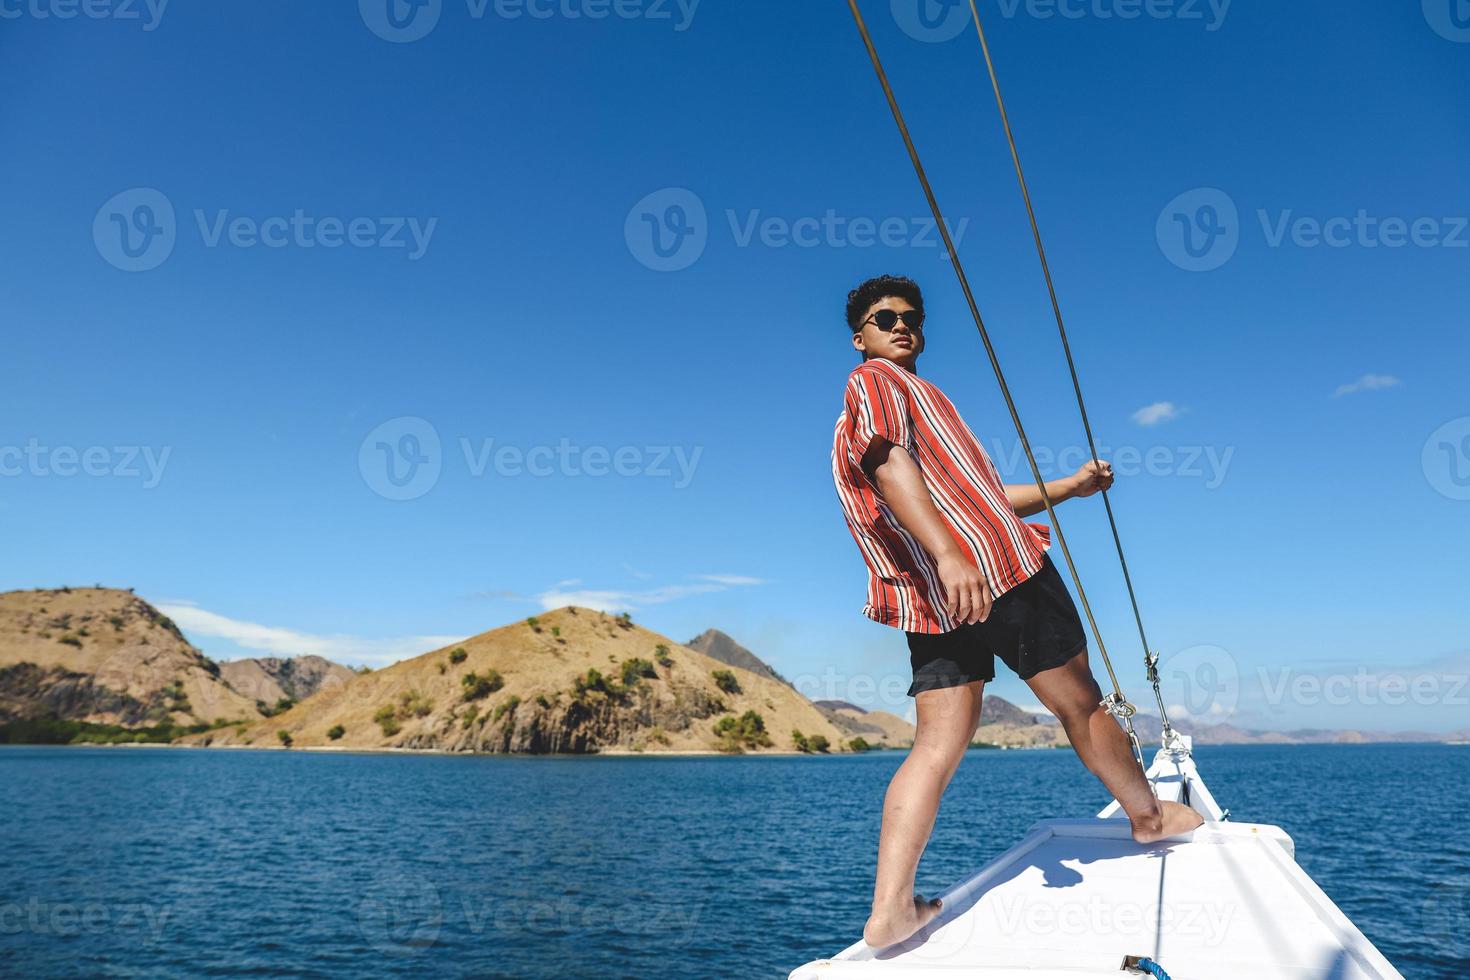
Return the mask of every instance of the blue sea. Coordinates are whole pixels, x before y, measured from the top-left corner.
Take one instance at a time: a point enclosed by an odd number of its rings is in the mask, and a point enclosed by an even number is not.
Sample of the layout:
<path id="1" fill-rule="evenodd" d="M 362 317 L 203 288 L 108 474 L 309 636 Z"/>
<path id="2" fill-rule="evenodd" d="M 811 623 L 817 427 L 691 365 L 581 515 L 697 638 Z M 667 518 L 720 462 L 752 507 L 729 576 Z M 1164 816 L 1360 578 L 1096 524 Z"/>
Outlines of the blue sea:
<path id="1" fill-rule="evenodd" d="M 822 758 L 680 757 L 534 758 L 117 748 L 9 747 L 0 750 L 0 808 L 6 840 L 0 852 L 0 976 L 21 977 L 777 977 L 807 960 L 835 952 L 857 938 L 867 911 L 883 790 L 902 753 Z M 1236 819 L 1280 824 L 1296 839 L 1298 860 L 1408 978 L 1470 978 L 1470 746 L 1199 747 L 1195 754 L 1206 781 Z M 981 866 L 1041 817 L 1091 815 L 1108 800 L 1069 751 L 975 751 L 969 753 L 947 796 L 918 883 L 931 894 Z"/>

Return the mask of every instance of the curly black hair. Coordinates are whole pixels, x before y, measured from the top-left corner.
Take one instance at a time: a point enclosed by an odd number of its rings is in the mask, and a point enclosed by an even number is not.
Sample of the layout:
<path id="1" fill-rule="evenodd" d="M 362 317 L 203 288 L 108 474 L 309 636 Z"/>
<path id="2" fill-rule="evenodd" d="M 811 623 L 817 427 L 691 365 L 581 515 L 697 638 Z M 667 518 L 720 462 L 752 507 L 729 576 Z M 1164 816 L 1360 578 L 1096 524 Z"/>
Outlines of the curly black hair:
<path id="1" fill-rule="evenodd" d="M 925 310 L 921 290 L 917 283 L 907 277 L 883 275 L 865 281 L 848 293 L 846 305 L 846 319 L 852 333 L 859 332 L 868 309 L 875 303 L 887 297 L 895 297 L 903 299 L 922 314 Z"/>

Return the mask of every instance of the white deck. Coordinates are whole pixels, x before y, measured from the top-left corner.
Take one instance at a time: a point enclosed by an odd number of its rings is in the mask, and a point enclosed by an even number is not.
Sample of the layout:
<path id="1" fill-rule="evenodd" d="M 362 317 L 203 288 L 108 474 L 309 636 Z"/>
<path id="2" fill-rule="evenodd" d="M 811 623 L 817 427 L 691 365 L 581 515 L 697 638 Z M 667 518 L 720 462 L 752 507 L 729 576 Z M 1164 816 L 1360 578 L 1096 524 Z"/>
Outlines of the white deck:
<path id="1" fill-rule="evenodd" d="M 973 876 L 945 893 L 942 917 L 907 942 L 877 953 L 859 942 L 830 959 L 812 962 L 792 972 L 791 979 L 963 975 L 1034 980 L 1131 977 L 1120 970 L 1124 955 L 1148 956 L 1177 980 L 1355 980 L 1402 977 L 1294 861 L 1292 840 L 1278 827 L 1225 821 L 1187 754 L 1161 751 L 1148 772 L 1162 798 L 1183 799 L 1209 819 L 1189 837 L 1145 846 L 1134 842 L 1114 803 L 1095 818 L 1042 821 L 1022 841 Z"/>

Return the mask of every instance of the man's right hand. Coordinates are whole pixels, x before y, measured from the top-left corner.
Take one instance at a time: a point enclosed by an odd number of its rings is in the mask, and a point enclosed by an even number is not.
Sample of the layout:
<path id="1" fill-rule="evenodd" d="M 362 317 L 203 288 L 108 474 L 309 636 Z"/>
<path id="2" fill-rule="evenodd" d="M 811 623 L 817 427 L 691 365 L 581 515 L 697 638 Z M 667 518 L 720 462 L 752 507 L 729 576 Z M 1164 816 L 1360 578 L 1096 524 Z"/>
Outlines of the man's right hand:
<path id="1" fill-rule="evenodd" d="M 958 553 L 937 558 L 937 570 L 944 593 L 946 611 L 953 618 L 962 623 L 984 622 L 989 614 L 994 600 L 987 581 L 976 565 Z"/>

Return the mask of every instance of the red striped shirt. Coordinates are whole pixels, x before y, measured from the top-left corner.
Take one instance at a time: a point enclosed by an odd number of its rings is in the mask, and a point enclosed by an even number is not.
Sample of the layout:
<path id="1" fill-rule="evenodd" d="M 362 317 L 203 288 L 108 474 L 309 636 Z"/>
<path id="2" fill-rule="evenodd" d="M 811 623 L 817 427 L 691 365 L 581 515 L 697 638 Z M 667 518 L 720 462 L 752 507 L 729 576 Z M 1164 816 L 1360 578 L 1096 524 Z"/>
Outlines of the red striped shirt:
<path id="1" fill-rule="evenodd" d="M 832 460 L 834 480 L 846 521 L 869 569 L 865 615 L 878 622 L 913 632 L 943 634 L 959 626 L 945 611 L 936 562 L 900 523 L 859 463 L 875 436 L 904 448 L 918 465 L 935 504 L 956 542 L 971 554 L 997 598 L 1041 569 L 1051 537 L 1047 525 L 1023 522 L 1010 507 L 997 468 L 947 397 L 934 385 L 883 358 L 870 358 L 852 372 L 846 385 L 844 413 L 837 419 Z"/>

